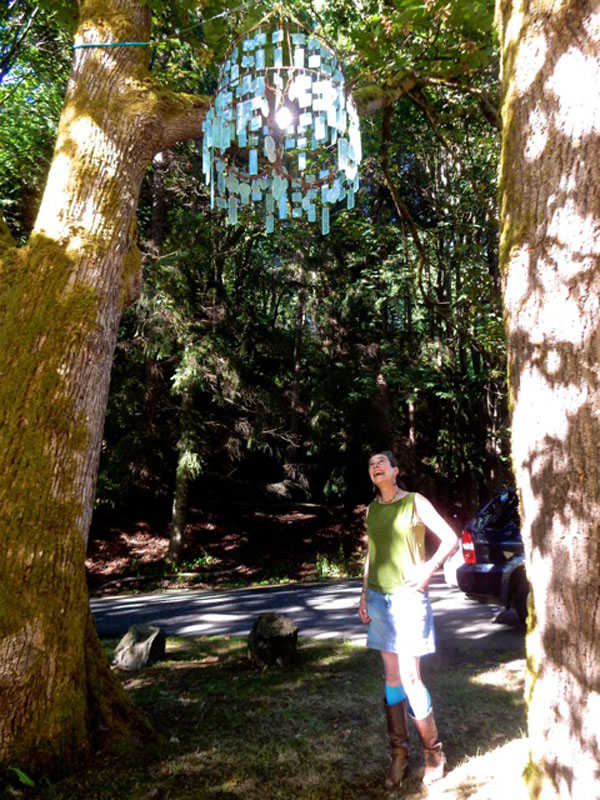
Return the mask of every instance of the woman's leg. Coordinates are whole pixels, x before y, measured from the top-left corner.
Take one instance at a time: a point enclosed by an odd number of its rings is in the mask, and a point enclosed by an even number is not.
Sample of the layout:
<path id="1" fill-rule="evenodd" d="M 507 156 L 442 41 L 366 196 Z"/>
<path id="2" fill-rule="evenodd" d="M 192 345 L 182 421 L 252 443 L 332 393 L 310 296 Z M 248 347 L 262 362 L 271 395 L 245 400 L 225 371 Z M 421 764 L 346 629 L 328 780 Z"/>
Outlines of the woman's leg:
<path id="1" fill-rule="evenodd" d="M 431 708 L 431 701 L 430 696 L 422 680 L 420 670 L 420 656 L 404 655 L 401 654 L 397 656 L 399 679 L 408 698 L 412 716 L 417 719 L 421 719 L 428 715 Z"/>
<path id="2" fill-rule="evenodd" d="M 386 716 L 391 755 L 391 761 L 385 781 L 386 788 L 398 788 L 402 783 L 406 772 L 408 757 L 407 699 L 401 684 L 399 665 L 397 654 L 385 651 L 381 651 L 385 675 L 385 694 L 384 711 Z"/>
<path id="3" fill-rule="evenodd" d="M 422 782 L 429 784 L 443 777 L 445 769 L 446 761 L 441 742 L 438 738 L 438 732 L 432 709 L 430 696 L 422 681 L 420 671 L 420 657 L 400 655 L 398 659 L 399 674 L 410 705 L 410 715 L 413 720 L 423 747 L 425 762 L 425 769 Z"/>

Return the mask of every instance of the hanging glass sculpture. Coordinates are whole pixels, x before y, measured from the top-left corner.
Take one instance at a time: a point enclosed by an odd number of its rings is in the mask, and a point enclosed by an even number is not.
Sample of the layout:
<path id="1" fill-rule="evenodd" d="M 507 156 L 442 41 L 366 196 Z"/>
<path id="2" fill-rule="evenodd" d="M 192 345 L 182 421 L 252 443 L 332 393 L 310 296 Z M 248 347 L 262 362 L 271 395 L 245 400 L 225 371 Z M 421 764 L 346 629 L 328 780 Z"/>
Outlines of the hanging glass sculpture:
<path id="1" fill-rule="evenodd" d="M 220 69 L 217 91 L 203 124 L 202 161 L 206 184 L 210 186 L 210 207 L 225 210 L 230 224 L 238 223 L 238 210 L 252 202 L 264 205 L 266 233 L 274 232 L 275 219 L 304 218 L 313 223 L 319 216 L 323 235 L 329 232 L 331 207 L 345 199 L 347 208 L 352 210 L 359 184 L 358 167 L 362 155 L 358 115 L 345 83 L 339 61 L 332 49 L 318 37 L 308 32 L 282 9 L 272 12 L 230 48 Z"/>

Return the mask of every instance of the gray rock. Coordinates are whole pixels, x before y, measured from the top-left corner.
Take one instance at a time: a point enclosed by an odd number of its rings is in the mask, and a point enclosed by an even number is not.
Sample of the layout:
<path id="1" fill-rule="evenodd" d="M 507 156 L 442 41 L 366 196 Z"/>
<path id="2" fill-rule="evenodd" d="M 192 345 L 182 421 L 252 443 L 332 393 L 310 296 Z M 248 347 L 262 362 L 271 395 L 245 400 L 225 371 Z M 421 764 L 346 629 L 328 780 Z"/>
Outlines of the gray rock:
<path id="1" fill-rule="evenodd" d="M 145 625 L 132 625 L 117 646 L 113 655 L 113 666 L 119 669 L 130 671 L 138 670 L 154 663 L 165 656 L 165 646 L 166 638 L 162 629 L 157 626 Z"/>
<path id="2" fill-rule="evenodd" d="M 298 628 L 286 615 L 269 612 L 260 615 L 253 625 L 248 637 L 248 649 L 249 657 L 255 665 L 262 669 L 275 665 L 288 666 L 296 662 L 298 657 L 297 648 L 297 642 Z"/>

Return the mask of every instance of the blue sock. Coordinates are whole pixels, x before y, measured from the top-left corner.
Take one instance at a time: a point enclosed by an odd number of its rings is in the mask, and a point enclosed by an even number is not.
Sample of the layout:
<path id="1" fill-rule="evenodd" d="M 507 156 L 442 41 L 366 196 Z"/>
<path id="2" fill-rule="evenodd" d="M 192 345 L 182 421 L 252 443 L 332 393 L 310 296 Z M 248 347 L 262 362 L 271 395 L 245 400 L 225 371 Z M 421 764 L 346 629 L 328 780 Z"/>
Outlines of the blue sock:
<path id="1" fill-rule="evenodd" d="M 412 693 L 416 696 L 411 697 L 409 703 L 409 714 L 415 719 L 419 720 L 425 718 L 431 709 L 431 699 L 428 690 L 423 686 L 422 691 L 420 690 L 416 693 Z"/>
<path id="2" fill-rule="evenodd" d="M 397 704 L 401 702 L 407 698 L 406 694 L 402 686 L 390 686 L 386 684 L 385 689 L 386 702 L 389 706 Z"/>

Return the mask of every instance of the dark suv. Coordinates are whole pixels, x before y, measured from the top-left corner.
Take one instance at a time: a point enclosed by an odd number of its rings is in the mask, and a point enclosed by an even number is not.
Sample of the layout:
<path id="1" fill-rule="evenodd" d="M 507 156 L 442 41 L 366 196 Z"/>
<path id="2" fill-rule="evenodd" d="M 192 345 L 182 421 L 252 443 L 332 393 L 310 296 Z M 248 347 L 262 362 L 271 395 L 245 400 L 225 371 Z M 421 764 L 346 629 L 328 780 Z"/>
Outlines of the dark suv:
<path id="1" fill-rule="evenodd" d="M 513 488 L 503 490 L 482 507 L 465 526 L 462 533 L 462 550 L 465 563 L 458 568 L 456 575 L 458 586 L 468 597 L 487 602 L 496 602 L 514 608 L 521 624 L 525 624 L 527 613 L 527 599 L 530 587 L 525 573 L 524 550 L 521 536 L 517 496 Z"/>

